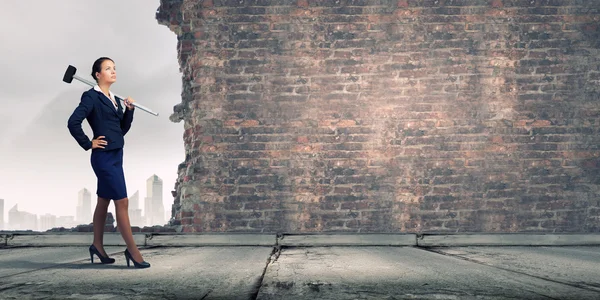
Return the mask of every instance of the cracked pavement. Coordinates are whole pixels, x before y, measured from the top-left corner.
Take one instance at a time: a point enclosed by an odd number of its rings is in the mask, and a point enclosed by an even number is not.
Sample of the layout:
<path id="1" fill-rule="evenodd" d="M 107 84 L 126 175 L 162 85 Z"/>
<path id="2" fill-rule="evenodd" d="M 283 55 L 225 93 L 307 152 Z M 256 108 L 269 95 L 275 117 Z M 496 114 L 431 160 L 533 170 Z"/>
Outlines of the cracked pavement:
<path id="1" fill-rule="evenodd" d="M 298 247 L 282 248 L 247 246 L 206 246 L 202 247 L 159 247 L 142 249 L 143 257 L 153 265 L 148 269 L 127 268 L 123 254 L 124 247 L 106 247 L 106 251 L 117 260 L 113 265 L 90 264 L 87 247 L 36 247 L 0 248 L 0 299 L 416 299 L 600 299 L 600 247 L 446 247 L 436 248 L 363 246 L 359 247 Z"/>

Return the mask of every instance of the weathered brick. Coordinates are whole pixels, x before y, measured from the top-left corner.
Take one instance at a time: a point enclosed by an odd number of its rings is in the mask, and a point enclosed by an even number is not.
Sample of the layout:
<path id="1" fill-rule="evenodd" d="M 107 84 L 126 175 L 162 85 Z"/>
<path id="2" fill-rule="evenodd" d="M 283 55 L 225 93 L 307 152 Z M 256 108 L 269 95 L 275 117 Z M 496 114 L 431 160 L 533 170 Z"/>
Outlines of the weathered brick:
<path id="1" fill-rule="evenodd" d="M 598 232 L 600 144 L 597 100 L 600 71 L 598 35 L 599 12 L 593 1 L 549 0 L 376 0 L 312 1 L 300 0 L 228 0 L 194 1 L 182 7 L 181 1 L 162 0 L 156 19 L 178 34 L 178 52 L 184 86 L 181 105 L 175 106 L 173 119 L 186 121 L 183 140 L 187 149 L 185 161 L 178 167 L 179 177 L 174 193 L 174 224 L 186 232 L 230 231 L 285 232 L 347 231 L 352 232 L 442 231 L 517 232 Z"/>

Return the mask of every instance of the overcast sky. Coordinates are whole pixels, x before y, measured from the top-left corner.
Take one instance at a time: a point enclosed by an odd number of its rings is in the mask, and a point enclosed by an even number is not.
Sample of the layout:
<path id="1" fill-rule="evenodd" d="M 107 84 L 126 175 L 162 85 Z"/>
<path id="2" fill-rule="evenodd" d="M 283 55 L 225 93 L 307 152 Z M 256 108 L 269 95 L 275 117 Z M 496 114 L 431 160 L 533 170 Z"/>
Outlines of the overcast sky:
<path id="1" fill-rule="evenodd" d="M 91 87 L 74 79 L 71 84 L 63 83 L 62 78 L 68 65 L 76 66 L 78 75 L 92 81 L 91 66 L 97 57 L 106 56 L 114 59 L 117 70 L 117 81 L 110 89 L 115 93 L 134 98 L 137 102 L 159 113 L 158 117 L 136 109 L 131 130 L 125 137 L 124 158 L 124 170 L 129 196 L 139 189 L 141 209 L 146 195 L 145 182 L 153 173 L 163 179 L 163 195 L 165 211 L 169 212 L 174 199 L 171 195 L 177 175 L 177 165 L 184 161 L 183 124 L 168 121 L 174 105 L 181 102 L 181 77 L 177 60 L 176 35 L 155 20 L 155 14 L 159 6 L 159 0 L 114 0 L 92 1 L 70 0 L 51 1 L 41 0 L 21 0 L 17 1 L 0 1 L 0 64 L 2 68 L 0 75 L 0 199 L 5 199 L 5 223 L 10 209 L 17 203 L 19 210 L 41 215 L 48 213 L 60 216 L 75 216 L 78 191 L 85 187 L 92 193 L 92 208 L 96 202 L 96 179 L 90 164 L 90 151 L 83 151 L 67 130 L 67 120 L 80 101 L 81 94 Z M 93 133 L 85 120 L 83 129 L 91 139 Z M 114 203 L 108 209 L 114 213 Z"/>

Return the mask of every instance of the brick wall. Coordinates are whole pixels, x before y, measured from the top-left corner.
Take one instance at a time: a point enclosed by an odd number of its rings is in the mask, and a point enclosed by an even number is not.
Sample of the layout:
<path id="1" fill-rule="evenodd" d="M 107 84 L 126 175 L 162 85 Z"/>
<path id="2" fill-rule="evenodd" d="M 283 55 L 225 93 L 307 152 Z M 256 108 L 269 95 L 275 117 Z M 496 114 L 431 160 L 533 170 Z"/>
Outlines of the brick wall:
<path id="1" fill-rule="evenodd" d="M 162 0 L 156 18 L 175 33 L 183 83 L 182 102 L 175 106 L 171 121 L 184 123 L 185 161 L 178 167 L 179 177 L 175 186 L 172 224 L 185 232 L 257 231 L 262 232 L 600 232 L 600 1 L 594 0 L 362 0 L 315 1 L 301 0 L 224 0 L 184 1 Z"/>

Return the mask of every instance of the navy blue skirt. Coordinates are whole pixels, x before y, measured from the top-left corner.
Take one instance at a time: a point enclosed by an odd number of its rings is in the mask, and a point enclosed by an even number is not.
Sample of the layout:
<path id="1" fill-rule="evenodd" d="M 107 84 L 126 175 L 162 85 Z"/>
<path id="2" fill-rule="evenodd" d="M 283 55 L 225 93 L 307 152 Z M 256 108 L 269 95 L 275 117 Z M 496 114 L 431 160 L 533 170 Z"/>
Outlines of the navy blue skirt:
<path id="1" fill-rule="evenodd" d="M 127 197 L 127 193 L 123 169 L 123 148 L 119 148 L 114 150 L 104 151 L 92 151 L 91 158 L 91 164 L 97 179 L 97 190 L 96 194 L 100 197 L 110 200 L 119 200 Z"/>

